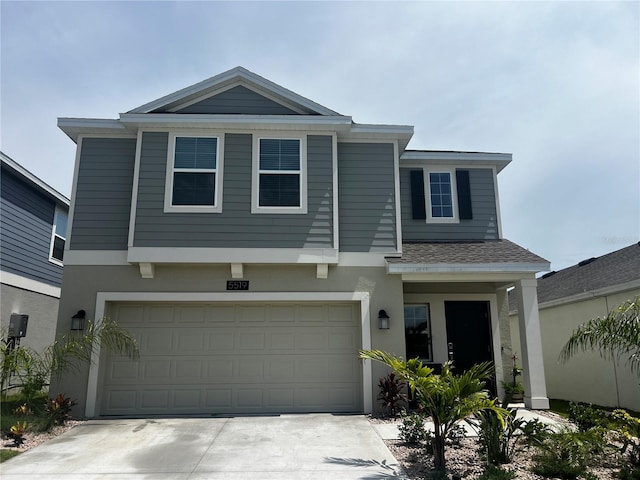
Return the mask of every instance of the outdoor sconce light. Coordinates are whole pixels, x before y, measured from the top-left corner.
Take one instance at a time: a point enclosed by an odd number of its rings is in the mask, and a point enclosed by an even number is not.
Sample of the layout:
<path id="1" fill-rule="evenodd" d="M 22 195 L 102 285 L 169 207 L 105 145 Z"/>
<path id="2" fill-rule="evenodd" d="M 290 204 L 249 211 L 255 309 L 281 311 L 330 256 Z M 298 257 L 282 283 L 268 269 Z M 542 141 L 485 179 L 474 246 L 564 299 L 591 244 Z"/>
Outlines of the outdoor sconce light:
<path id="1" fill-rule="evenodd" d="M 385 310 L 380 310 L 378 315 L 379 325 L 379 329 L 383 330 L 385 329 L 389 329 L 390 322 L 390 318 L 387 314 Z"/>
<path id="2" fill-rule="evenodd" d="M 79 331 L 84 330 L 86 314 L 87 313 L 83 310 L 79 310 L 76 314 L 72 316 L 71 326 L 71 330 L 74 331 Z"/>

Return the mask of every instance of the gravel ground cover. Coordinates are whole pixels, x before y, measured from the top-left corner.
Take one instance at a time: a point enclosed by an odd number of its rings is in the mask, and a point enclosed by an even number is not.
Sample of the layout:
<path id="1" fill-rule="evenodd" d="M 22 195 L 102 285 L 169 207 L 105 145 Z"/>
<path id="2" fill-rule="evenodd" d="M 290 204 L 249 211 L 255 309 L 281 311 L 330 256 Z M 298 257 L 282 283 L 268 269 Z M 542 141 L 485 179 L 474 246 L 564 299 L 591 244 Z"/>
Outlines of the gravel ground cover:
<path id="1" fill-rule="evenodd" d="M 463 479 L 476 479 L 484 472 L 484 464 L 481 458 L 477 437 L 465 437 L 455 444 L 446 447 L 447 472 L 451 480 L 456 475 Z M 425 448 L 406 445 L 401 440 L 384 440 L 387 446 L 404 469 L 410 480 L 422 480 L 428 477 L 433 468 L 433 456 L 427 453 Z M 510 464 L 503 465 L 503 469 L 514 471 L 518 480 L 547 480 L 543 477 L 531 472 L 533 449 L 518 452 Z M 620 469 L 619 460 L 611 458 L 600 465 L 589 470 L 598 480 L 615 480 L 615 473 Z M 550 412 L 536 412 L 542 415 L 551 418 L 562 425 L 572 425 L 569 421 L 562 417 Z M 370 417 L 371 423 L 401 423 L 401 419 L 385 419 Z"/>

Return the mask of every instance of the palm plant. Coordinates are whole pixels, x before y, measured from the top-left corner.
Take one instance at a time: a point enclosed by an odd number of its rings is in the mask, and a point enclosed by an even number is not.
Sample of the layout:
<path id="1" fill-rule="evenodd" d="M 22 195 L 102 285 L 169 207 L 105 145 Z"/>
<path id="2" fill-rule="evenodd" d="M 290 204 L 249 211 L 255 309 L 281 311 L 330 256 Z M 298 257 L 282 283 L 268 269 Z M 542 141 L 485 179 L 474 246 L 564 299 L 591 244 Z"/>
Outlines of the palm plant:
<path id="1" fill-rule="evenodd" d="M 3 393 L 8 388 L 10 380 L 17 380 L 17 384 L 28 397 L 37 393 L 45 386 L 48 379 L 51 375 L 58 376 L 66 372 L 78 370 L 82 364 L 86 365 L 92 361 L 92 352 L 95 346 L 99 345 L 106 350 L 135 359 L 139 358 L 139 351 L 136 339 L 132 336 L 115 321 L 105 318 L 98 322 L 88 322 L 87 329 L 80 335 L 63 336 L 50 345 L 41 353 L 26 347 L 9 348 L 7 344 L 0 344 L 0 389 Z"/>
<path id="2" fill-rule="evenodd" d="M 434 437 L 432 441 L 435 470 L 446 471 L 445 446 L 446 440 L 459 422 L 484 410 L 495 411 L 499 422 L 503 422 L 508 412 L 497 405 L 495 400 L 490 399 L 485 387 L 485 380 L 492 376 L 493 368 L 489 362 L 475 365 L 461 375 L 453 375 L 451 363 L 444 363 L 441 374 L 434 374 L 432 369 L 423 365 L 417 358 L 406 361 L 403 359 L 378 350 L 360 351 L 361 358 L 379 361 L 390 367 L 396 374 L 407 382 L 420 406 L 424 409 L 425 414 L 431 417 L 434 427 Z"/>
<path id="3" fill-rule="evenodd" d="M 591 320 L 577 328 L 564 346 L 560 353 L 560 361 L 565 362 L 579 351 L 597 350 L 601 357 L 620 359 L 626 357 L 631 370 L 640 376 L 640 296 L 636 296 L 634 300 L 630 300 L 620 305 L 611 311 L 604 317 L 599 317 Z"/>

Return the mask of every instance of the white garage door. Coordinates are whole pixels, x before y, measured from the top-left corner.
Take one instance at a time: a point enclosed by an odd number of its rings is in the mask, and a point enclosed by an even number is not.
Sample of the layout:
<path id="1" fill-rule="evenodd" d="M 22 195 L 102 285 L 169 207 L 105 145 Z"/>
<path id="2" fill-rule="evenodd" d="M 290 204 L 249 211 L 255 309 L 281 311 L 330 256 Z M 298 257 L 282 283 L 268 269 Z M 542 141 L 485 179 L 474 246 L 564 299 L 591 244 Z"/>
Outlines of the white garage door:
<path id="1" fill-rule="evenodd" d="M 259 413 L 278 412 L 362 412 L 362 368 L 358 356 L 361 340 L 358 305 L 351 303 L 305 303 L 239 304 L 226 303 L 134 304 L 130 303 L 109 305 L 110 316 L 135 335 L 139 342 L 141 354 L 139 361 L 134 362 L 119 356 L 107 355 L 102 371 L 100 409 L 101 415 Z"/>

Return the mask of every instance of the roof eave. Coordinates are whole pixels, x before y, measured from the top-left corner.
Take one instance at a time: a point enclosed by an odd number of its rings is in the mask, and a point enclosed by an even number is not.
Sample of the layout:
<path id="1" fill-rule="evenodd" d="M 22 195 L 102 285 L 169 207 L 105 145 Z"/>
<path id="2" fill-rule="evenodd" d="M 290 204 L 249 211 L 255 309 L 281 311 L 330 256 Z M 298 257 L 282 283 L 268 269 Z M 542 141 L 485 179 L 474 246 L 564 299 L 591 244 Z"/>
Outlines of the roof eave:
<path id="1" fill-rule="evenodd" d="M 456 264 L 443 263 L 429 264 L 418 264 L 394 263 L 386 262 L 386 269 L 388 274 L 434 273 L 513 273 L 534 274 L 543 271 L 549 270 L 550 266 L 549 262 L 541 263 L 470 263 L 464 264 L 460 263 Z"/>
<path id="2" fill-rule="evenodd" d="M 506 153 L 463 152 L 441 151 L 404 151 L 400 158 L 401 166 L 408 167 L 426 165 L 441 165 L 460 164 L 469 165 L 478 164 L 495 166 L 498 174 L 512 161 L 512 154 Z"/>
<path id="3" fill-rule="evenodd" d="M 68 208 L 70 204 L 70 200 L 65 196 L 43 181 L 25 168 L 7 155 L 0 151 L 0 156 L 1 162 L 19 175 L 26 179 L 26 180 L 40 189 L 51 197 L 58 203 L 67 207 Z"/>
<path id="4" fill-rule="evenodd" d="M 100 119 L 72 118 L 62 117 L 58 119 L 58 127 L 70 138 L 76 143 L 80 135 L 106 135 L 129 136 L 135 136 L 135 132 L 131 132 L 123 123 L 116 119 Z"/>

